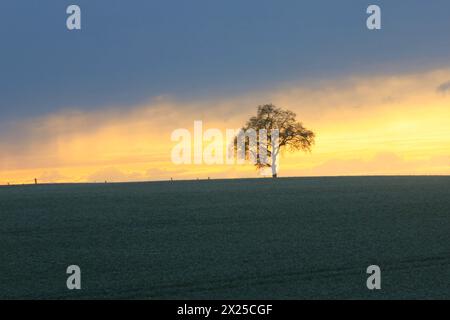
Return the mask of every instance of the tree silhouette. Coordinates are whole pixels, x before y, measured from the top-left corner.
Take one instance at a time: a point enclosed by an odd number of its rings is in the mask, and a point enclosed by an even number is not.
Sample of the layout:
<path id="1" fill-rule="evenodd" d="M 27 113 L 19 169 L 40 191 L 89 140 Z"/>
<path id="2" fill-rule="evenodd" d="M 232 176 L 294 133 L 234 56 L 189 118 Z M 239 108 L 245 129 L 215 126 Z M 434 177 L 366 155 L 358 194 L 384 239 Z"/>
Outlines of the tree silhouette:
<path id="1" fill-rule="evenodd" d="M 280 150 L 285 149 L 292 152 L 297 151 L 310 151 L 315 141 L 315 133 L 305 128 L 302 123 L 296 120 L 296 115 L 294 112 L 277 107 L 272 104 L 267 104 L 258 106 L 257 115 L 250 118 L 240 132 L 234 139 L 233 145 L 236 155 L 240 152 L 247 159 L 253 156 L 255 166 L 260 170 L 267 168 L 271 168 L 273 178 L 277 178 L 278 170 L 277 162 Z M 242 138 L 245 143 L 239 143 L 241 135 L 249 131 L 260 133 L 261 131 L 266 133 L 267 140 L 263 139 L 260 134 L 256 134 L 256 145 L 252 149 L 250 138 L 247 134 Z"/>

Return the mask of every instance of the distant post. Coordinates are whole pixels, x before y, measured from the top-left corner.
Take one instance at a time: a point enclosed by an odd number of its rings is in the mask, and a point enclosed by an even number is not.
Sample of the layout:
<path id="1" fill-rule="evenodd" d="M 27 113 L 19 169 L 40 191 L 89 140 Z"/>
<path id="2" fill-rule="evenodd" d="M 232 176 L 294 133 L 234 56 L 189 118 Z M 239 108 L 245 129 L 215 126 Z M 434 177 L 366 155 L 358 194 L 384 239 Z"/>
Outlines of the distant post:
<path id="1" fill-rule="evenodd" d="M 38 183 L 38 182 L 36 178 L 34 180 L 36 186 Z"/>

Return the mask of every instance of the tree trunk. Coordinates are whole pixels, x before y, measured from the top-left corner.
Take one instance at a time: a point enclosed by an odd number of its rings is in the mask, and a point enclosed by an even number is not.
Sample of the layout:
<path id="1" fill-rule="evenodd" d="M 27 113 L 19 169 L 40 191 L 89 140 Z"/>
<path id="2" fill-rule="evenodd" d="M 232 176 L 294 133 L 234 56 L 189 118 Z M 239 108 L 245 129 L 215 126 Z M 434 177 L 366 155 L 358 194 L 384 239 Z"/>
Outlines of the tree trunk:
<path id="1" fill-rule="evenodd" d="M 279 144 L 278 131 L 273 132 L 275 131 L 272 130 L 271 142 L 272 148 L 272 153 L 271 158 L 272 162 L 271 166 L 272 170 L 272 176 L 273 178 L 277 178 L 278 170 L 278 160 L 279 148 Z"/>
<path id="2" fill-rule="evenodd" d="M 277 178 L 278 169 L 277 166 L 277 161 L 276 157 L 277 158 L 276 154 L 273 154 L 272 159 L 271 170 L 272 168 L 272 176 L 273 178 Z"/>

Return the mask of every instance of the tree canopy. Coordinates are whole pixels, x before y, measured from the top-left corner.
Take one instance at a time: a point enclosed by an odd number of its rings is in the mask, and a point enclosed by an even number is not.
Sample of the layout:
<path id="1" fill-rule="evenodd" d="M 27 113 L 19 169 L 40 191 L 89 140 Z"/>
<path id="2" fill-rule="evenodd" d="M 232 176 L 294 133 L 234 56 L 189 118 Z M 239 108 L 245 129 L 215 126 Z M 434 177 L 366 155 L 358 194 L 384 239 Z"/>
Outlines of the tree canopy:
<path id="1" fill-rule="evenodd" d="M 250 118 L 240 132 L 244 132 L 255 131 L 260 134 L 261 130 L 267 134 L 267 142 L 262 139 L 259 134 L 257 135 L 256 146 L 253 151 L 250 147 L 249 138 L 246 136 L 244 146 L 239 146 L 239 136 L 235 137 L 234 142 L 235 149 L 238 151 L 243 147 L 247 158 L 252 152 L 256 160 L 255 165 L 258 169 L 266 168 L 268 167 L 272 168 L 272 176 L 277 178 L 277 162 L 280 150 L 285 149 L 292 152 L 297 151 L 310 151 L 315 142 L 315 136 L 314 132 L 305 128 L 302 123 L 296 120 L 296 115 L 294 112 L 277 107 L 272 104 L 258 105 L 257 115 Z M 263 159 L 262 155 L 271 160 Z"/>

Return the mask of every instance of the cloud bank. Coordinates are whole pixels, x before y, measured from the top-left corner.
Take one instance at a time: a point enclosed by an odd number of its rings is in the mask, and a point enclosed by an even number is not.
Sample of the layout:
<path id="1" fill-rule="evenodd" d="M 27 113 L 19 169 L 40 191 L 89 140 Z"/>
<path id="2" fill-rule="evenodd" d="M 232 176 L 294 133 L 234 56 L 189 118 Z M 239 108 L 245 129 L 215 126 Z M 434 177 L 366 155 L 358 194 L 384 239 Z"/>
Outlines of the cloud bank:
<path id="1" fill-rule="evenodd" d="M 126 109 L 114 108 L 91 112 L 72 110 L 49 115 L 44 117 L 28 119 L 2 129 L 0 140 L 0 183 L 30 183 L 36 177 L 45 182 L 75 182 L 132 181 L 203 178 L 258 177 L 252 167 L 209 166 L 175 166 L 170 159 L 171 149 L 175 143 L 170 140 L 171 131 L 180 128 L 192 129 L 194 120 L 202 120 L 206 128 L 240 128 L 247 118 L 253 115 L 258 104 L 271 103 L 295 111 L 304 125 L 317 133 L 316 145 L 311 154 L 285 154 L 282 159 L 280 175 L 426 174 L 450 174 L 450 167 L 441 161 L 450 155 L 450 96 L 440 94 L 447 91 L 450 70 L 437 70 L 428 72 L 380 76 L 350 77 L 307 84 L 294 83 L 277 86 L 270 90 L 250 92 L 244 95 L 223 98 L 211 98 L 195 101 L 180 101 L 172 97 L 160 97 L 145 104 Z"/>

